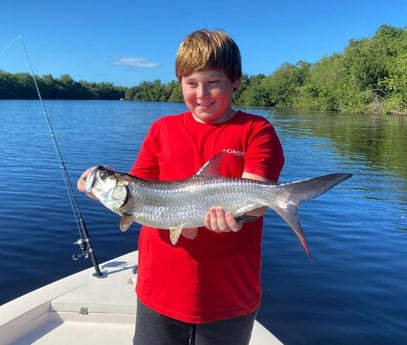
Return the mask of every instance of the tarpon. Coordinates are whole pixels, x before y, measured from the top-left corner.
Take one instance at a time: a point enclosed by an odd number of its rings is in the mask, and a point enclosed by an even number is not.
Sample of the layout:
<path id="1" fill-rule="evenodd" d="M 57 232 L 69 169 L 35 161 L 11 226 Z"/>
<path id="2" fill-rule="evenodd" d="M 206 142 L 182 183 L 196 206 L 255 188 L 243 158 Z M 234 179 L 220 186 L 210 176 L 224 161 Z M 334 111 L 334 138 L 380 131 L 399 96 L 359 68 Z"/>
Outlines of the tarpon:
<path id="1" fill-rule="evenodd" d="M 121 173 L 102 166 L 95 168 L 88 176 L 85 182 L 87 192 L 95 195 L 105 207 L 121 216 L 120 229 L 125 232 L 133 222 L 157 228 L 169 230 L 172 244 L 176 244 L 180 235 L 193 239 L 198 234 L 184 230 L 204 226 L 204 217 L 211 207 L 216 206 L 222 207 L 226 211 L 231 211 L 235 218 L 244 217 L 246 213 L 255 209 L 266 206 L 272 209 L 283 218 L 293 231 L 297 237 L 306 254 L 311 258 L 311 254 L 306 241 L 303 229 L 299 221 L 297 212 L 301 203 L 319 196 L 353 175 L 346 173 L 336 173 L 290 183 L 276 184 L 241 178 L 235 178 L 214 176 L 217 163 L 223 152 L 203 166 L 199 172 L 191 178 L 178 181 L 153 181 L 141 179 L 126 173 Z"/>

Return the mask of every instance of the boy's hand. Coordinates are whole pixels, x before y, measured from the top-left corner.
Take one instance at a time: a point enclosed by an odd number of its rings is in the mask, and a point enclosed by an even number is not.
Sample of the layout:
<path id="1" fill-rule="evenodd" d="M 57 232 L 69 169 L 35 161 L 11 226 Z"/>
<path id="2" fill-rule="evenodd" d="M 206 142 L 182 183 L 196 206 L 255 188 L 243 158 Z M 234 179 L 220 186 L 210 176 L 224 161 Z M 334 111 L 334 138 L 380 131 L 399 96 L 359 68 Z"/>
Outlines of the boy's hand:
<path id="1" fill-rule="evenodd" d="M 204 221 L 204 225 L 210 230 L 217 232 L 232 232 L 230 231 L 236 232 L 242 229 L 243 224 L 239 223 L 234 217 L 231 212 L 225 212 L 224 208 L 218 207 L 212 207 L 209 212 L 205 216 Z"/>

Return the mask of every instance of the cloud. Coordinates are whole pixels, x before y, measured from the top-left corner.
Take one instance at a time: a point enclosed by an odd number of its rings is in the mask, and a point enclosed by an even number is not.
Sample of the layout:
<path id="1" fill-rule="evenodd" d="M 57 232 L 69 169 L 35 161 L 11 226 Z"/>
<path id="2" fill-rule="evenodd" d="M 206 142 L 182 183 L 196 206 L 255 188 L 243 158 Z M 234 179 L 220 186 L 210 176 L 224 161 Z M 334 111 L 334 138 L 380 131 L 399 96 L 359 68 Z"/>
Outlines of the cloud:
<path id="1" fill-rule="evenodd" d="M 113 62 L 113 64 L 122 66 L 126 66 L 136 68 L 153 68 L 158 66 L 160 62 L 155 62 L 149 61 L 149 60 L 142 57 L 117 57 Z"/>

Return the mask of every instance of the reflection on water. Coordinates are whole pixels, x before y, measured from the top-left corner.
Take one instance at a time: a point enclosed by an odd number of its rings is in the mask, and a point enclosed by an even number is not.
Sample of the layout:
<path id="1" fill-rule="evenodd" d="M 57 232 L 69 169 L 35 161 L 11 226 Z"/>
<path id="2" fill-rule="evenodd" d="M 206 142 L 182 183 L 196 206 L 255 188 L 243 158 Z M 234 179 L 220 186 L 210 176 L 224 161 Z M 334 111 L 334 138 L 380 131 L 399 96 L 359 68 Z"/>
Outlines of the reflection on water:
<path id="1" fill-rule="evenodd" d="M 334 172 L 351 172 L 353 177 L 321 196 L 302 205 L 299 214 L 314 260 L 310 262 L 286 224 L 272 210 L 266 214 L 263 247 L 263 300 L 259 315 L 259 320 L 287 345 L 352 344 L 363 345 L 382 344 L 407 345 L 407 290 L 405 286 L 407 279 L 407 137 L 406 117 L 327 113 L 293 113 L 250 108 L 246 109 L 269 118 L 274 124 L 284 146 L 286 162 L 279 182 L 287 182 Z M 0 246 L 3 258 L 0 262 L 0 303 L 93 264 L 87 260 L 72 261 L 70 257 L 78 251 L 73 244 L 78 235 L 50 136 L 38 101 L 0 101 L 1 130 L 0 209 Z M 90 166 L 104 164 L 126 172 L 131 166 L 146 132 L 152 121 L 163 114 L 172 114 L 185 110 L 184 104 L 83 101 L 45 101 L 71 179 L 75 182 L 83 170 Z M 137 248 L 138 228 L 136 224 L 126 233 L 119 232 L 119 218 L 83 195 L 77 196 L 91 236 L 96 255 L 101 262 Z"/>
<path id="2" fill-rule="evenodd" d="M 339 152 L 343 152 L 347 156 L 356 161 L 364 159 L 367 164 L 373 169 L 379 171 L 388 171 L 392 172 L 407 180 L 407 156 L 405 150 L 407 147 L 407 116 L 386 116 L 359 114 L 323 113 L 304 113 L 298 114 L 279 112 L 273 112 L 273 122 L 286 131 L 294 136 L 307 137 L 311 136 L 315 137 L 328 139 Z"/>
<path id="3" fill-rule="evenodd" d="M 262 321 L 286 344 L 406 344 L 407 307 L 403 301 L 407 298 L 407 290 L 404 286 L 407 279 L 407 117 L 328 113 L 298 113 L 261 110 L 264 116 L 268 116 L 275 126 L 282 140 L 286 156 L 286 164 L 281 176 L 281 182 L 339 171 L 352 172 L 353 178 L 313 201 L 304 204 L 299 213 L 314 259 L 311 264 L 303 257 L 286 225 L 273 214 L 266 214 L 264 249 L 264 301 L 259 315 Z"/>

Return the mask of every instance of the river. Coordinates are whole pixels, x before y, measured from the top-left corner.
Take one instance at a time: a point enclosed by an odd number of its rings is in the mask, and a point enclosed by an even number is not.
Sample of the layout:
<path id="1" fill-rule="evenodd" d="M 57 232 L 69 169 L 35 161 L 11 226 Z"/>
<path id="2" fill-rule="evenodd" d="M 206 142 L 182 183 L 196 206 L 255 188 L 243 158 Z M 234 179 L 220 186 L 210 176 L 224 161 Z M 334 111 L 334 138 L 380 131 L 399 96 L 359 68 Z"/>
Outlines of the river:
<path id="1" fill-rule="evenodd" d="M 266 214 L 263 247 L 263 300 L 258 319 L 286 345 L 352 344 L 361 345 L 383 344 L 402 345 L 407 343 L 407 128 L 407 117 L 328 113 L 296 113 L 257 108 L 243 109 L 268 117 L 275 127 L 284 147 L 286 162 L 280 178 L 281 183 L 336 172 L 351 172 L 353 177 L 316 199 L 303 204 L 299 214 L 314 260 L 308 259 L 287 225 L 272 210 Z M 89 259 L 72 260 L 72 256 L 79 253 L 79 247 L 74 243 L 79 237 L 62 172 L 42 107 L 38 101 L 11 101 L 0 101 L 1 132 L 0 168 L 0 246 L 2 257 L 0 264 L 0 304 L 48 283 L 93 265 Z M 153 120 L 165 114 L 181 112 L 185 109 L 183 104 L 112 101 L 44 101 L 70 181 L 74 184 L 82 171 L 91 166 L 100 164 L 112 166 L 118 171 L 127 171 L 133 162 L 147 130 Z M 97 259 L 101 262 L 137 248 L 138 226 L 134 225 L 124 234 L 118 228 L 119 218 L 95 202 L 78 193 L 76 197 L 88 228 Z"/>

